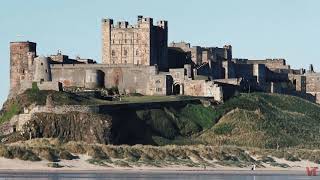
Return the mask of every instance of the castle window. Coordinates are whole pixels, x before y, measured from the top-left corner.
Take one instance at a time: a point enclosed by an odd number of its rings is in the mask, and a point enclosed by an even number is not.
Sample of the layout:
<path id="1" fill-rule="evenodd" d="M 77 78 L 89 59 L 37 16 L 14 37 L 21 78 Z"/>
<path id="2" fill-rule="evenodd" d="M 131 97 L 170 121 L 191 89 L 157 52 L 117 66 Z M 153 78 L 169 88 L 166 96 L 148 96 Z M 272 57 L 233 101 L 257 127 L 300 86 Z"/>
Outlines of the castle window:
<path id="1" fill-rule="evenodd" d="M 43 66 L 43 63 L 41 61 L 41 66 Z"/>
<path id="2" fill-rule="evenodd" d="M 124 42 L 127 43 L 127 39 L 125 39 Z"/>
<path id="3" fill-rule="evenodd" d="M 124 63 L 127 64 L 127 61 L 125 59 Z"/>
<path id="4" fill-rule="evenodd" d="M 48 73 L 48 70 L 46 68 L 45 72 Z"/>
<path id="5" fill-rule="evenodd" d="M 113 49 L 111 54 L 113 55 L 111 56 L 115 56 L 115 51 Z"/>
<path id="6" fill-rule="evenodd" d="M 125 48 L 124 52 L 124 56 L 127 56 L 127 50 Z"/>
<path id="7" fill-rule="evenodd" d="M 139 50 L 137 48 L 136 52 L 136 56 L 140 55 L 139 54 Z"/>

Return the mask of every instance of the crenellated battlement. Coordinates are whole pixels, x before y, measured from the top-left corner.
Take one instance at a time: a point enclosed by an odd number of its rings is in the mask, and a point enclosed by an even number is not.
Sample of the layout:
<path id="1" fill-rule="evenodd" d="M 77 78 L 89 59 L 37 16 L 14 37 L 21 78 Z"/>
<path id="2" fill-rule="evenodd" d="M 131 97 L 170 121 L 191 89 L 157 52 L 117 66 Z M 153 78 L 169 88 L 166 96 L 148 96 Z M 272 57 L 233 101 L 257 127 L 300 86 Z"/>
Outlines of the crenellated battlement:
<path id="1" fill-rule="evenodd" d="M 150 27 L 151 28 L 156 26 L 164 29 L 168 27 L 168 21 L 162 20 L 157 21 L 157 23 L 155 26 L 153 23 L 153 18 L 148 17 L 138 16 L 137 21 L 137 23 L 132 25 L 127 21 L 118 21 L 114 23 L 114 20 L 112 19 L 106 18 L 102 19 L 102 24 L 108 25 L 113 29 L 126 29 L 139 28 L 143 28 Z"/>
<path id="2" fill-rule="evenodd" d="M 113 19 L 103 19 L 102 22 L 102 62 L 105 64 L 113 64 L 120 65 L 118 64 L 153 65 L 158 65 L 160 69 L 164 69 L 168 68 L 167 51 L 168 29 L 168 25 L 167 21 L 162 20 L 158 21 L 156 27 L 153 23 L 153 18 L 148 17 L 138 16 L 136 25 L 131 25 L 126 21 L 121 21 L 114 23 Z"/>

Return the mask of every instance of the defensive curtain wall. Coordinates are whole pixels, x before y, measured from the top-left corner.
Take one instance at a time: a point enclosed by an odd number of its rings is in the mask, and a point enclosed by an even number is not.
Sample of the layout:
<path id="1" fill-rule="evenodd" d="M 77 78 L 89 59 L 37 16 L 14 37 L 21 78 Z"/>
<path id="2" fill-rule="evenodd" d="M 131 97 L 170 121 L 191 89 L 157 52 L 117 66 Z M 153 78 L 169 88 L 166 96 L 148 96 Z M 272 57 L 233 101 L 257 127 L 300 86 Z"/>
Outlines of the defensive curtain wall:
<path id="1" fill-rule="evenodd" d="M 101 64 L 51 64 L 52 81 L 58 81 L 62 83 L 64 87 L 74 87 L 97 88 L 105 87 L 107 88 L 118 87 L 119 91 L 126 93 L 138 93 L 150 95 L 170 95 L 171 93 L 172 81 L 170 81 L 170 78 L 165 75 L 158 75 L 158 71 L 156 66 L 132 65 L 129 64 L 125 65 L 121 65 L 117 64 L 113 65 Z"/>

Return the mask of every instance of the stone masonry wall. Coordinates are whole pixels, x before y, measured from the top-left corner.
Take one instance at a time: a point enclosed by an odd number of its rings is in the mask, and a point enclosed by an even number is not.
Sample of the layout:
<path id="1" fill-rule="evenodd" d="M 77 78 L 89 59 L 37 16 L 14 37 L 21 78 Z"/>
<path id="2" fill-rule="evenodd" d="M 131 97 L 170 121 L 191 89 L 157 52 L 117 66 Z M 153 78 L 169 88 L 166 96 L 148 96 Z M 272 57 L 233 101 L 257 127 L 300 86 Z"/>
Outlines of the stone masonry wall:
<path id="1" fill-rule="evenodd" d="M 51 65 L 52 77 L 53 81 L 61 82 L 64 87 L 70 87 L 74 86 L 79 87 L 85 87 L 86 70 L 99 70 L 103 72 L 104 76 L 104 84 L 106 88 L 117 87 L 121 92 L 124 91 L 127 93 L 137 93 L 146 94 L 146 88 L 148 81 L 149 83 L 150 76 L 154 76 L 157 72 L 156 67 L 152 66 L 132 65 L 117 65 L 95 64 L 59 65 L 55 64 L 56 65 Z"/>
<path id="2" fill-rule="evenodd" d="M 210 81 L 200 80 L 187 80 L 185 81 L 184 82 L 184 95 L 195 96 L 209 97 L 213 97 L 216 101 L 222 101 L 223 99 L 223 95 L 222 88 Z"/>
<path id="3" fill-rule="evenodd" d="M 26 81 L 31 80 L 32 76 L 30 74 L 32 70 L 31 67 L 33 62 L 32 61 L 32 57 L 36 56 L 36 43 L 30 42 L 11 42 L 10 45 L 10 92 L 9 97 L 11 97 L 17 94 L 21 86 L 21 81 Z"/>
<path id="4" fill-rule="evenodd" d="M 105 64 L 130 64 L 153 65 L 157 64 L 161 68 L 167 68 L 168 64 L 167 55 L 167 44 L 168 36 L 167 21 L 159 21 L 156 27 L 153 24 L 153 18 L 145 18 L 139 15 L 138 20 L 136 25 L 129 25 L 129 23 L 125 21 L 114 24 L 112 19 L 102 19 L 102 62 Z"/>

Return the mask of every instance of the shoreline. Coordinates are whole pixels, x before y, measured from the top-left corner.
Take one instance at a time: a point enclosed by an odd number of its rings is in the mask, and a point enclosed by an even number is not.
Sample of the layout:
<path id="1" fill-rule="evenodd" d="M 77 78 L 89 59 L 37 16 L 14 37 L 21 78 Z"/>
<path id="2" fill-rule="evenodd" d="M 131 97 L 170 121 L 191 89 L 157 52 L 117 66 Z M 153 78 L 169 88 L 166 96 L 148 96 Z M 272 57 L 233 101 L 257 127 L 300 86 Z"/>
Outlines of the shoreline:
<path id="1" fill-rule="evenodd" d="M 53 163 L 45 160 L 35 162 L 25 161 L 17 159 L 8 159 L 0 157 L 0 175 L 29 174 L 39 174 L 43 175 L 50 174 L 80 174 L 84 175 L 89 174 L 112 174 L 116 175 L 119 174 L 136 175 L 134 174 L 145 175 L 153 174 L 164 175 L 194 174 L 205 175 L 249 175 L 266 176 L 285 175 L 283 176 L 297 175 L 306 176 L 306 167 L 318 167 L 318 165 L 307 161 L 293 162 L 289 162 L 278 159 L 275 159 L 279 162 L 291 163 L 291 167 L 285 168 L 279 167 L 275 167 L 265 164 L 265 167 L 257 167 L 256 170 L 252 171 L 250 166 L 242 167 L 237 167 L 216 165 L 215 167 L 206 167 L 206 170 L 202 167 L 191 167 L 180 165 L 176 165 L 160 167 L 148 166 L 145 165 L 141 166 L 124 167 L 116 166 L 102 166 L 88 163 L 87 160 L 91 156 L 79 155 L 79 159 L 71 160 L 62 160 L 57 163 L 63 166 L 59 168 L 49 167 L 47 163 Z"/>
<path id="2" fill-rule="evenodd" d="M 45 173 L 54 174 L 75 174 L 73 173 L 82 174 L 124 174 L 122 173 L 131 174 L 140 174 L 138 173 L 147 174 L 166 174 L 170 175 L 179 174 L 193 174 L 195 173 L 203 175 L 258 175 L 256 176 L 281 175 L 285 176 L 288 175 L 301 175 L 305 176 L 306 172 L 302 170 L 292 169 L 259 169 L 252 171 L 252 170 L 236 168 L 238 169 L 230 169 L 226 168 L 222 169 L 211 169 L 207 170 L 178 168 L 174 169 L 164 168 L 152 168 L 148 169 L 140 168 L 142 169 L 132 168 L 117 168 L 95 169 L 61 169 L 57 168 L 47 169 L 13 169 L 7 168 L 9 169 L 0 169 L 0 174 L 13 174 L 20 173 L 27 174 L 32 173 L 41 174 Z"/>

